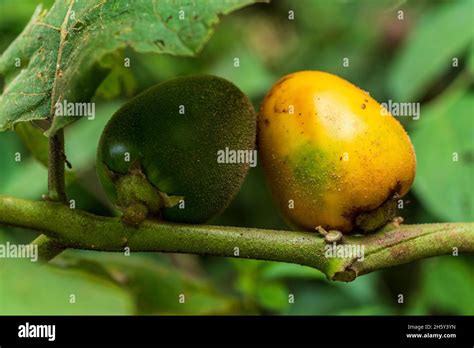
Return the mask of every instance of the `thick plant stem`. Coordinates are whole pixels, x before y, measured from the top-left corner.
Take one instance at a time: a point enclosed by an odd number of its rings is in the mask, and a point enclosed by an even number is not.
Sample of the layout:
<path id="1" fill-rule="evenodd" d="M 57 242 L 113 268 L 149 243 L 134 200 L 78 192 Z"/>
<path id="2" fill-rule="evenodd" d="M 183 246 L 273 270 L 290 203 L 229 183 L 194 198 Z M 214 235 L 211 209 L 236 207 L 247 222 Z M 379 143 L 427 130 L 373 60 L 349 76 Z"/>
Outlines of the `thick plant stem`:
<path id="1" fill-rule="evenodd" d="M 349 257 L 329 257 L 327 252 L 329 244 L 318 233 L 200 225 L 177 224 L 158 221 L 146 220 L 137 228 L 123 224 L 119 218 L 97 216 L 80 210 L 71 209 L 63 204 L 50 202 L 37 202 L 8 197 L 0 196 L 0 223 L 42 231 L 49 237 L 56 239 L 63 247 L 108 251 L 123 251 L 126 246 L 133 252 L 145 251 L 154 252 L 183 253 L 280 261 L 305 265 L 320 269 L 330 279 L 345 281 L 350 281 L 361 275 L 384 268 L 428 257 L 459 252 L 474 253 L 474 223 L 442 223 L 436 224 L 402 225 L 391 224 L 369 236 L 344 236 L 338 245 L 351 247 L 364 246 L 364 259 L 358 261 L 359 256 Z"/>
<path id="2" fill-rule="evenodd" d="M 55 135 L 49 138 L 48 174 L 48 198 L 51 200 L 65 203 L 67 202 L 67 198 L 65 190 L 65 165 L 64 142 L 64 134 L 63 130 L 59 130 Z"/>

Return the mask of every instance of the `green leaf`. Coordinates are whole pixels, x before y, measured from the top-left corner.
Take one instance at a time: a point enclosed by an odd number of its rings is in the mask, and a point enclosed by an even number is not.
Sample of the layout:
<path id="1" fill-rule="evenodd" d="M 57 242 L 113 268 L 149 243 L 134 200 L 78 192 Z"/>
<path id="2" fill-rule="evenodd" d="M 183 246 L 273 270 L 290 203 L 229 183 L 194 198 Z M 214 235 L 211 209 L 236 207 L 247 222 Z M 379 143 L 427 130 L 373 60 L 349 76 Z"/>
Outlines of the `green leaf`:
<path id="1" fill-rule="evenodd" d="M 96 157 L 99 140 L 105 126 L 114 113 L 120 107 L 121 103 L 118 102 L 99 103 L 96 107 L 96 114 L 94 119 L 85 119 L 83 122 L 77 123 L 73 126 L 66 129 L 65 134 L 66 141 L 65 146 L 65 150 L 68 160 L 72 165 L 72 169 L 77 172 L 81 172 L 89 170 L 95 166 Z"/>
<path id="2" fill-rule="evenodd" d="M 460 0 L 447 2 L 434 8 L 422 16 L 399 54 L 394 60 L 389 79 L 389 86 L 395 98 L 404 101 L 414 100 L 422 96 L 423 91 L 438 78 L 452 67 L 452 59 L 456 57 L 461 60 L 463 52 L 474 38 L 474 31 L 472 27 L 474 4 L 472 0 Z"/>
<path id="3" fill-rule="evenodd" d="M 44 168 L 48 168 L 48 153 L 49 143 L 48 139 L 40 128 L 36 127 L 30 122 L 23 122 L 21 123 L 17 123 L 14 128 L 16 133 L 20 138 L 23 143 L 27 148 L 34 159 L 41 163 Z M 75 177 L 74 173 L 70 171 L 66 171 L 65 175 L 66 183 L 68 184 L 75 181 Z M 20 178 L 23 177 L 32 178 L 31 174 L 20 173 Z M 38 167 L 31 163 L 30 167 Z M 13 186 L 17 186 L 14 182 Z M 32 161 L 30 158 L 28 161 Z"/>
<path id="4" fill-rule="evenodd" d="M 108 102 L 97 105 L 95 118 L 87 120 L 67 129 L 66 134 L 66 148 L 67 158 L 74 168 L 66 172 L 66 182 L 71 184 L 76 178 L 75 172 L 84 172 L 89 170 L 94 167 L 97 148 L 101 134 L 106 124 L 115 111 L 120 107 L 120 102 Z M 26 122 L 15 124 L 15 131 L 32 155 L 37 160 L 47 169 L 48 164 L 48 139 L 41 130 L 30 123 Z M 85 142 L 84 143 L 84 139 L 89 139 Z"/>
<path id="5" fill-rule="evenodd" d="M 315 283 L 328 284 L 325 282 L 316 282 L 319 280 L 325 280 L 326 276 L 322 273 L 314 268 L 292 264 L 276 262 L 242 259 L 231 259 L 230 261 L 238 272 L 235 285 L 237 290 L 242 294 L 246 301 L 253 302 L 260 308 L 280 313 L 290 310 L 290 305 L 289 298 L 290 292 L 285 284 L 284 280 L 289 279 L 301 279 L 315 281 Z"/>
<path id="6" fill-rule="evenodd" d="M 15 123 L 48 118 L 53 113 L 56 102 L 88 102 L 93 96 L 97 88 L 106 76 L 108 69 L 100 64 L 102 58 L 107 54 L 128 46 L 139 52 L 161 53 L 184 56 L 193 56 L 199 52 L 212 33 L 213 27 L 219 22 L 219 15 L 228 13 L 254 2 L 256 0 L 212 0 L 204 2 L 192 2 L 184 0 L 171 1 L 129 0 L 104 1 L 100 0 L 77 1 L 73 0 L 57 0 L 48 12 L 38 6 L 31 20 L 24 30 L 2 55 L 0 59 L 0 73 L 5 76 L 7 84 L 0 99 L 0 130 L 12 128 Z M 78 117 L 55 117 L 55 121 L 47 133 L 49 136 Z M 19 58 L 20 66 L 16 65 Z"/>
<path id="7" fill-rule="evenodd" d="M 360 307 L 342 310 L 335 313 L 336 315 L 351 316 L 370 316 L 391 315 L 396 315 L 396 311 L 392 308 L 386 305 L 367 305 Z"/>
<path id="8" fill-rule="evenodd" d="M 413 306 L 423 309 L 433 311 L 438 314 L 465 315 L 474 315 L 474 302 L 472 299 L 474 292 L 474 272 L 472 266 L 472 259 L 453 256 L 446 256 L 441 258 L 432 259 L 424 261 L 422 285 L 417 297 L 413 302 Z M 419 312 L 412 312 L 411 314 L 419 315 Z"/>
<path id="9" fill-rule="evenodd" d="M 289 305 L 289 292 L 285 285 L 281 283 L 277 282 L 262 282 L 256 289 L 256 300 L 263 308 L 275 311 L 281 311 L 287 309 Z"/>
<path id="10" fill-rule="evenodd" d="M 471 76 L 474 76 L 474 42 L 471 42 L 469 49 L 468 65 L 469 73 L 470 71 Z"/>
<path id="11" fill-rule="evenodd" d="M 274 262 L 266 265 L 262 271 L 261 278 L 267 280 L 277 280 L 289 278 L 294 279 L 294 278 L 307 279 L 315 279 L 326 280 L 326 277 L 323 273 L 316 269 L 311 267 L 294 264 L 279 262 Z"/>
<path id="12" fill-rule="evenodd" d="M 124 315 L 133 313 L 133 301 L 127 292 L 114 285 L 113 283 L 77 270 L 63 270 L 53 266 L 36 264 L 29 260 L 21 259 L 2 260 L 0 267 L 0 315 L 98 315 L 103 314 Z M 75 303 L 70 303 L 71 295 L 75 296 Z"/>
<path id="13" fill-rule="evenodd" d="M 14 132 L 4 132 L 0 138 L 0 146 L 2 155 L 0 157 L 0 192 L 4 195 L 12 195 L 16 197 L 27 199 L 39 199 L 42 193 L 47 192 L 47 171 L 40 163 L 33 159 L 28 157 L 23 146 Z"/>
<path id="14" fill-rule="evenodd" d="M 31 123 L 24 122 L 16 124 L 15 131 L 19 136 L 24 144 L 35 158 L 46 167 L 48 166 L 48 138 L 44 136 L 43 132 L 38 128 L 37 128 Z"/>
<path id="15" fill-rule="evenodd" d="M 247 297 L 252 298 L 254 297 L 256 292 L 261 270 L 266 264 L 271 262 L 265 261 L 256 260 L 248 259 L 239 259 L 228 259 L 237 272 L 237 276 L 235 282 L 235 288 L 242 294 Z"/>
<path id="16" fill-rule="evenodd" d="M 0 157 L 0 190 L 4 189 L 6 181 L 12 176 L 18 167 L 18 162 L 15 161 L 15 155 L 17 152 L 21 152 L 22 149 L 14 132 L 4 132 L 0 138 L 0 147 L 2 155 Z"/>
<path id="17" fill-rule="evenodd" d="M 0 183 L 1 194 L 14 196 L 18 198 L 29 199 L 40 199 L 42 194 L 47 193 L 47 171 L 42 164 L 31 158 L 26 158 L 19 162 L 15 162 L 9 158 L 7 160 L 16 163 L 15 169 L 11 176 L 6 180 Z"/>
<path id="18" fill-rule="evenodd" d="M 137 86 L 137 82 L 132 70 L 122 64 L 116 64 L 118 59 L 124 62 L 125 56 L 122 52 L 118 51 L 116 53 L 102 59 L 103 64 L 107 64 L 107 59 L 111 59 L 108 63 L 111 70 L 108 75 L 97 88 L 94 99 L 96 98 L 108 100 L 119 96 L 123 93 L 124 95 L 129 97 L 132 96 Z"/>
<path id="19" fill-rule="evenodd" d="M 4 132 L 0 138 L 0 146 L 3 154 L 0 158 L 0 190 L 1 194 L 28 199 L 40 199 L 42 194 L 47 193 L 47 152 L 48 140 L 41 131 L 27 122 L 15 125 L 16 134 L 12 132 Z M 94 169 L 97 147 L 102 130 L 107 122 L 120 105 L 120 102 L 106 102 L 97 106 L 95 119 L 78 123 L 66 130 L 66 150 L 68 161 L 72 163 L 73 168 L 66 171 L 66 181 L 69 191 L 75 187 L 70 185 L 77 181 L 81 174 Z M 18 139 L 20 138 L 34 158 L 28 157 Z M 18 151 L 22 155 L 20 162 L 15 161 L 15 155 Z M 71 198 L 77 199 L 73 195 Z"/>
<path id="20" fill-rule="evenodd" d="M 224 57 L 211 67 L 208 72 L 233 81 L 245 94 L 252 98 L 257 97 L 277 80 L 278 80 L 278 77 L 270 73 L 261 59 L 250 49 L 243 45 L 240 47 L 236 47 Z M 234 57 L 239 57 L 239 68 L 234 67 Z M 252 78 L 247 77 L 252 76 Z"/>
<path id="21" fill-rule="evenodd" d="M 422 117 L 412 136 L 417 156 L 417 171 L 414 185 L 414 189 L 418 197 L 431 213 L 446 221 L 472 221 L 474 217 L 473 179 L 474 175 L 474 140 L 472 134 L 472 115 L 474 108 L 474 94 L 457 90 L 436 100 L 422 110 Z"/>
<path id="22" fill-rule="evenodd" d="M 372 314 L 382 315 L 386 314 L 390 314 L 380 289 L 380 273 L 375 272 L 370 274 L 359 277 L 350 283 L 322 281 L 299 281 L 292 283 L 291 291 L 294 295 L 294 302 L 287 309 L 285 314 L 296 315 L 329 315 L 340 314 L 355 315 L 362 314 L 365 308 L 371 308 Z"/>
<path id="23" fill-rule="evenodd" d="M 78 251 L 72 251 L 64 254 L 55 262 L 69 269 L 80 269 L 109 280 L 127 291 L 133 296 L 138 314 L 190 314 L 194 315 L 215 314 L 225 314 L 235 310 L 235 300 L 216 292 L 210 283 L 203 280 L 192 279 L 177 270 L 174 266 L 161 264 L 148 255 L 132 253 L 129 257 L 123 254 L 101 253 Z M 184 302 L 180 303 L 180 295 L 184 295 Z"/>

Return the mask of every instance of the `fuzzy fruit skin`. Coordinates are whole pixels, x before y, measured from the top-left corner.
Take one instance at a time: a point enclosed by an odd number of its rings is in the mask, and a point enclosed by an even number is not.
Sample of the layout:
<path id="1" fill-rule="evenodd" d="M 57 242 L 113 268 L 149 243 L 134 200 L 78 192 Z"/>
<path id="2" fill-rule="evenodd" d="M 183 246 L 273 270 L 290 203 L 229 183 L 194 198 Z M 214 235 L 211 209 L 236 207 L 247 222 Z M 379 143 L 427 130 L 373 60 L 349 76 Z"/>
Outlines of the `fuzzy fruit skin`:
<path id="1" fill-rule="evenodd" d="M 227 148 L 239 150 L 251 150 L 255 148 L 256 126 L 256 117 L 253 107 L 247 97 L 231 82 L 214 76 L 204 75 L 177 78 L 161 83 L 142 93 L 130 101 L 115 113 L 104 129 L 98 148 L 97 168 L 100 179 L 110 198 L 115 202 L 117 198 L 116 188 L 106 168 L 120 175 L 127 174 L 132 164 L 138 161 L 143 172 L 156 189 L 171 196 L 184 196 L 185 208 L 181 209 L 177 206 L 161 209 L 161 217 L 169 221 L 191 223 L 203 223 L 223 210 L 238 191 L 248 170 L 248 164 L 217 164 L 217 151 Z M 130 161 L 126 162 L 124 158 L 126 152 L 130 153 Z M 184 114 L 180 114 L 180 110 L 180 105 L 184 105 Z"/>
<path id="2" fill-rule="evenodd" d="M 274 195 L 287 222 L 295 228 L 313 231 L 318 225 L 328 230 L 333 228 L 347 234 L 354 229 L 357 215 L 374 210 L 396 194 L 403 196 L 408 192 L 414 180 L 416 164 L 414 149 L 408 136 L 397 120 L 390 115 L 381 116 L 381 105 L 366 92 L 338 76 L 318 71 L 301 71 L 282 77 L 272 88 L 264 99 L 258 118 L 258 141 L 259 155 Z M 290 209 L 291 199 L 294 203 L 294 208 Z"/>

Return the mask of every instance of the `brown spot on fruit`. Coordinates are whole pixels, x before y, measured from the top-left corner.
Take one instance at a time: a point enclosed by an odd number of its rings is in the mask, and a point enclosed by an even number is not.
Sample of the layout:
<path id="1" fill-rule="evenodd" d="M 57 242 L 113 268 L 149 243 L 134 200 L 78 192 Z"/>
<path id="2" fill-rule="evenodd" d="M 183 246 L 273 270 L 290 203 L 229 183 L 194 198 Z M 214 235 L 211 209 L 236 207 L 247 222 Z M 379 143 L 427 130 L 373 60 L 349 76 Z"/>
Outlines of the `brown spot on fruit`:
<path id="1" fill-rule="evenodd" d="M 274 87 L 279 86 L 281 86 L 285 81 L 289 80 L 292 76 L 293 75 L 288 75 L 284 77 L 278 81 Z"/>

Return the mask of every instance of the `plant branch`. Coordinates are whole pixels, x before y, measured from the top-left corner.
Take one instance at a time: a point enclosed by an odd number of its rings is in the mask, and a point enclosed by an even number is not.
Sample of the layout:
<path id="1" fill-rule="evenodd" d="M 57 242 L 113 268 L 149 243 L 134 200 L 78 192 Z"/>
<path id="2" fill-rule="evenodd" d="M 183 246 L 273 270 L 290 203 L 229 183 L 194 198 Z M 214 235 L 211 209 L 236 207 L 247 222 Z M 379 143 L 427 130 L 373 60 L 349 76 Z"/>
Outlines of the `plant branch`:
<path id="1" fill-rule="evenodd" d="M 59 243 L 55 240 L 50 238 L 43 234 L 42 234 L 30 243 L 38 246 L 38 260 L 47 262 L 51 260 L 66 249 L 63 245 Z"/>
<path id="2" fill-rule="evenodd" d="M 48 192 L 47 199 L 53 201 L 65 204 L 67 203 L 67 197 L 65 187 L 65 165 L 66 159 L 64 141 L 64 133 L 63 129 L 59 129 L 54 135 L 49 138 L 48 155 Z M 51 254 L 48 252 L 50 259 L 62 252 L 65 248 L 61 248 L 56 240 L 50 240 L 47 236 L 42 235 L 37 238 L 39 239 L 41 248 L 45 248 L 49 250 L 48 246 L 52 246 L 52 250 L 57 251 Z M 52 106 L 53 104 L 53 98 L 52 100 Z"/>
<path id="3" fill-rule="evenodd" d="M 60 203 L 29 201 L 15 198 L 0 196 L 0 222 L 6 224 L 42 231 L 47 236 L 56 239 L 63 247 L 107 251 L 123 251 L 126 246 L 133 252 L 145 251 L 152 252 L 183 253 L 268 260 L 301 264 L 316 268 L 325 273 L 329 279 L 350 281 L 361 275 L 384 268 L 428 257 L 445 254 L 452 254 L 455 247 L 459 252 L 474 253 L 474 223 L 448 223 L 412 225 L 400 225 L 390 224 L 376 233 L 369 236 L 344 236 L 338 245 L 345 247 L 364 246 L 364 261 L 358 261 L 356 257 L 327 257 L 328 242 L 318 233 L 216 226 L 179 224 L 148 220 L 144 222 L 137 228 L 124 225 L 119 218 L 98 216 L 84 211 L 72 209 Z"/>

